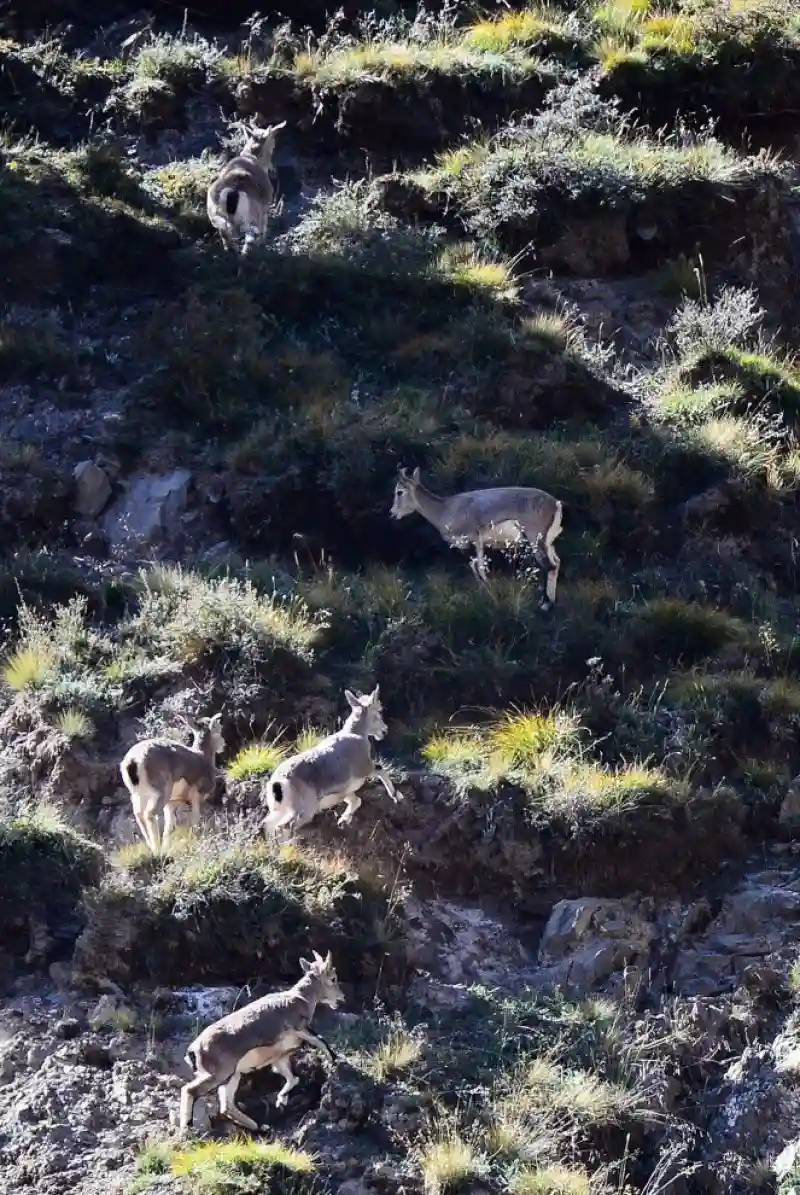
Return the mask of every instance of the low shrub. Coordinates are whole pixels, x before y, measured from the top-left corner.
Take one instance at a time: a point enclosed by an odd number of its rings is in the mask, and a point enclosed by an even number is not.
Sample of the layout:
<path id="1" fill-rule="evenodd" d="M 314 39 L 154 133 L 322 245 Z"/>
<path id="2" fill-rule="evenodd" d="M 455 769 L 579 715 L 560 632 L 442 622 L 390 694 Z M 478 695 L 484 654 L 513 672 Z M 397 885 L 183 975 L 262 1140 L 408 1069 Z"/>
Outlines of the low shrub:
<path id="1" fill-rule="evenodd" d="M 103 854 L 99 847 L 68 826 L 54 808 L 40 807 L 27 813 L 0 816 L 0 870 L 4 878 L 0 890 L 0 917 L 5 927 L 4 948 L 14 956 L 24 956 L 42 928 L 62 950 L 68 949 L 80 930 L 79 904 L 84 892 L 99 883 L 103 869 Z"/>
<path id="2" fill-rule="evenodd" d="M 147 978 L 160 983 L 247 982 L 266 968 L 265 979 L 295 982 L 298 976 L 298 957 L 312 949 L 332 949 L 340 975 L 356 981 L 370 975 L 374 978 L 387 961 L 395 931 L 387 895 L 364 881 L 341 860 L 329 861 L 290 847 L 205 835 L 202 840 L 176 838 L 174 848 L 160 861 L 139 850 L 121 853 L 102 888 L 90 898 L 87 928 L 79 941 L 76 955 L 82 967 L 114 977 Z"/>

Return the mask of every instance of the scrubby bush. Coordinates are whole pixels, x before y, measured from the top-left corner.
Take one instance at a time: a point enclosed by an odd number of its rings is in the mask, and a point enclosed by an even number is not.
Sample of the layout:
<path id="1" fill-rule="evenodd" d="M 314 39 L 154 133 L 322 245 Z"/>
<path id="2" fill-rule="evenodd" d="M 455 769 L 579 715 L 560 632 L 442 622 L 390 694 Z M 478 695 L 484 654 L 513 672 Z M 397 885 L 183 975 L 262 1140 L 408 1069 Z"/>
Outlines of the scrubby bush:
<path id="1" fill-rule="evenodd" d="M 35 955 L 48 953 L 55 941 L 62 949 L 68 948 L 79 932 L 78 906 L 84 891 L 98 884 L 103 868 L 103 856 L 100 848 L 68 826 L 56 810 L 41 806 L 26 813 L 0 816 L 0 870 L 4 878 L 0 888 L 0 918 L 5 928 L 3 947 L 13 956 L 24 956 L 30 948 Z M 44 940 L 38 948 L 35 944 L 44 931 Z"/>
<path id="2" fill-rule="evenodd" d="M 163 860 L 154 857 L 139 844 L 122 850 L 101 889 L 89 898 L 89 922 L 77 948 L 81 967 L 113 977 L 148 978 L 161 983 L 246 982 L 265 967 L 268 980 L 294 982 L 298 976 L 298 957 L 313 948 L 333 950 L 339 974 L 356 981 L 376 974 L 386 962 L 396 930 L 387 894 L 363 880 L 341 860 L 327 860 L 291 847 L 280 848 L 248 837 L 223 837 L 207 834 L 199 841 L 178 834 Z"/>
<path id="3" fill-rule="evenodd" d="M 713 204 L 720 187 L 758 185 L 760 180 L 782 178 L 783 170 L 776 158 L 740 156 L 710 136 L 701 141 L 676 135 L 657 140 L 631 130 L 613 103 L 600 101 L 592 92 L 590 80 L 582 79 L 570 89 L 555 88 L 540 113 L 505 125 L 494 137 L 465 145 L 442 155 L 436 167 L 414 174 L 414 181 L 432 195 L 455 204 L 472 235 L 498 240 L 504 247 L 520 251 L 531 238 L 545 246 L 554 242 L 571 214 L 608 210 L 631 211 L 638 205 L 661 200 L 682 211 L 682 217 L 693 229 L 699 206 Z"/>

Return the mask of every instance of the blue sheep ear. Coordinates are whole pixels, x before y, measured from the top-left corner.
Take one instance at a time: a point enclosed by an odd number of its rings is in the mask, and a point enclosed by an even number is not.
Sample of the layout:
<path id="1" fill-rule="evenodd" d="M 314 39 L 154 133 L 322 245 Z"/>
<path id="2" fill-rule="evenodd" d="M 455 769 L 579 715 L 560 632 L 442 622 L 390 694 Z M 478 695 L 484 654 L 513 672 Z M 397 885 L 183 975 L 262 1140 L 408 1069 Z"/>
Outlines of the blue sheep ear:
<path id="1" fill-rule="evenodd" d="M 419 483 L 421 478 L 421 472 L 419 467 L 416 467 L 412 476 L 412 478 L 415 483 Z"/>
<path id="2" fill-rule="evenodd" d="M 312 967 L 313 964 L 308 960 L 301 958 L 299 961 L 301 969 L 304 973 L 308 973 Z"/>

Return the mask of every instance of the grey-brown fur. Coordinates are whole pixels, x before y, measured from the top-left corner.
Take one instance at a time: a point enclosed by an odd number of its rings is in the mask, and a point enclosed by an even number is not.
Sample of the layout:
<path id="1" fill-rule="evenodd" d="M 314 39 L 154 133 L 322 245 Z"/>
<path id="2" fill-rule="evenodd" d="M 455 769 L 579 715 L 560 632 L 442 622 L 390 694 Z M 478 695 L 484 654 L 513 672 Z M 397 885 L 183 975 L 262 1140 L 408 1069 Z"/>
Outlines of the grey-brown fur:
<path id="1" fill-rule="evenodd" d="M 146 843 L 155 854 L 166 844 L 174 827 L 175 809 L 178 804 L 188 804 L 191 809 L 191 824 L 197 826 L 200 820 L 200 803 L 213 792 L 216 782 L 215 757 L 225 749 L 225 741 L 221 733 L 221 713 L 202 723 L 187 722 L 194 736 L 191 747 L 166 738 L 154 738 L 142 740 L 129 749 L 120 764 L 122 778 L 130 794 L 135 818 Z M 164 826 L 162 839 L 158 818 L 163 815 Z"/>
<path id="2" fill-rule="evenodd" d="M 189 1046 L 185 1059 L 196 1073 L 181 1089 L 179 1120 L 181 1130 L 186 1131 L 191 1123 L 195 1099 L 217 1087 L 220 1113 L 250 1131 L 259 1131 L 259 1126 L 235 1105 L 235 1096 L 242 1074 L 269 1066 L 285 1080 L 276 1100 L 279 1107 L 288 1102 L 288 1094 L 300 1080 L 291 1072 L 290 1055 L 304 1043 L 324 1048 L 333 1062 L 334 1056 L 328 1044 L 308 1030 L 319 1002 L 335 1009 L 345 998 L 339 986 L 330 951 L 324 960 L 315 950 L 313 961 L 299 960 L 304 975 L 292 988 L 265 996 L 215 1022 L 202 1031 Z"/>
<path id="3" fill-rule="evenodd" d="M 207 191 L 207 211 L 211 224 L 219 232 L 225 248 L 234 250 L 239 239 L 244 237 L 243 254 L 247 252 L 253 240 L 263 238 L 266 234 L 274 194 L 269 172 L 274 151 L 277 132 L 285 126 L 284 122 L 264 129 L 251 126 L 242 152 L 226 164 Z"/>
<path id="4" fill-rule="evenodd" d="M 341 729 L 311 748 L 282 762 L 274 771 L 267 786 L 266 797 L 269 812 L 264 824 L 265 832 L 275 831 L 291 823 L 295 830 L 309 823 L 318 812 L 345 801 L 347 807 L 338 820 L 339 826 L 348 823 L 363 801 L 356 793 L 368 779 L 377 779 L 382 783 L 391 799 L 396 801 L 399 796 L 387 771 L 372 760 L 369 738 L 383 739 L 387 729 L 381 710 L 378 685 L 372 693 L 367 695 L 344 692 L 352 710 Z"/>
<path id="5" fill-rule="evenodd" d="M 562 503 L 546 492 L 532 487 L 496 487 L 464 492 L 447 497 L 433 494 L 421 481 L 419 467 L 412 474 L 400 468 L 390 515 L 395 519 L 401 519 L 416 511 L 431 523 L 451 546 L 462 547 L 474 545 L 477 555 L 470 563 L 477 580 L 487 582 L 488 570 L 485 554 L 486 547 L 506 547 L 524 538 L 528 540 L 547 572 L 546 595 L 541 604 L 544 610 L 555 602 L 560 560 L 552 544 L 562 530 Z"/>

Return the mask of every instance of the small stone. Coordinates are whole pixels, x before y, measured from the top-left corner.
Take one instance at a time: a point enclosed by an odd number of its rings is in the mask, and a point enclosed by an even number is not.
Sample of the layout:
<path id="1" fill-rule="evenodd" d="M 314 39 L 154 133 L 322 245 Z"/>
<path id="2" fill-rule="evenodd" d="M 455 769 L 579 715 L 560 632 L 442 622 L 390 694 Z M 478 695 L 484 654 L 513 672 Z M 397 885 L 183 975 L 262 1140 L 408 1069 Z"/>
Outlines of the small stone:
<path id="1" fill-rule="evenodd" d="M 19 1123 L 34 1123 L 39 1120 L 39 1116 L 34 1107 L 30 1104 L 22 1101 L 13 1108 L 13 1117 Z"/>
<path id="2" fill-rule="evenodd" d="M 93 518 L 99 515 L 111 497 L 111 484 L 104 470 L 92 461 L 87 460 L 81 462 L 75 467 L 74 476 L 76 485 L 75 508 L 79 514 L 86 517 Z"/>
<path id="3" fill-rule="evenodd" d="M 782 802 L 779 813 L 779 823 L 788 828 L 800 827 L 800 777 L 797 777 L 791 784 Z"/>
<path id="4" fill-rule="evenodd" d="M 65 1144 L 69 1144 L 73 1143 L 75 1139 L 75 1135 L 72 1129 L 66 1124 L 58 1124 L 51 1127 L 47 1132 L 47 1140 L 54 1143 Z"/>
<path id="5" fill-rule="evenodd" d="M 33 1045 L 27 1052 L 26 1061 L 27 1066 L 33 1070 L 38 1070 L 42 1065 L 49 1055 L 50 1051 L 44 1045 Z"/>
<path id="6" fill-rule="evenodd" d="M 88 1042 L 83 1045 L 81 1052 L 82 1062 L 87 1066 L 99 1069 L 111 1069 L 113 1065 L 113 1060 L 108 1049 L 96 1043 Z"/>
<path id="7" fill-rule="evenodd" d="M 174 533 L 178 522 L 185 509 L 192 475 L 188 469 L 178 469 L 167 475 L 138 475 L 130 480 L 127 491 L 117 500 L 104 517 L 104 529 L 112 544 L 118 545 L 130 541 L 148 541 L 155 535 L 161 533 L 169 534 Z"/>
<path id="8" fill-rule="evenodd" d="M 69 987 L 72 981 L 72 967 L 70 963 L 57 961 L 51 964 L 48 970 L 49 978 L 58 986 L 64 988 Z M 66 1021 L 72 1018 L 65 1018 Z"/>
<path id="9" fill-rule="evenodd" d="M 56 1023 L 54 1029 L 56 1036 L 63 1040 L 71 1040 L 79 1036 L 82 1031 L 81 1023 L 75 1018 L 66 1017 Z"/>

